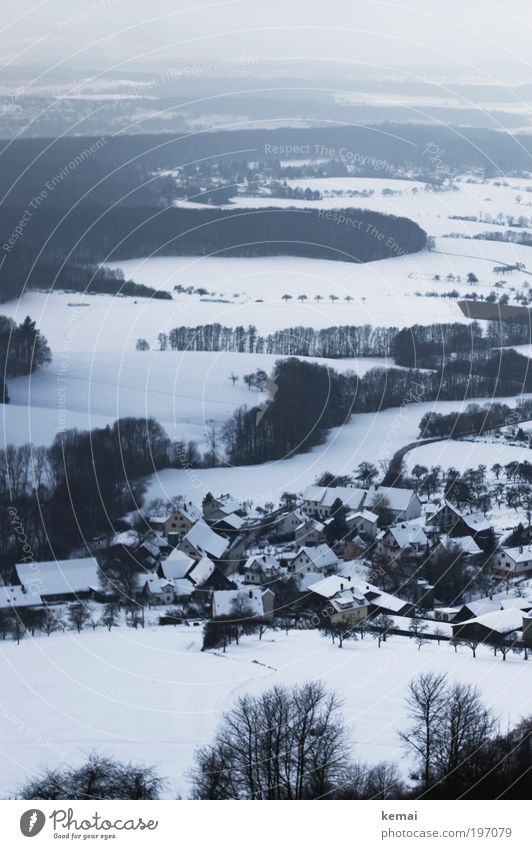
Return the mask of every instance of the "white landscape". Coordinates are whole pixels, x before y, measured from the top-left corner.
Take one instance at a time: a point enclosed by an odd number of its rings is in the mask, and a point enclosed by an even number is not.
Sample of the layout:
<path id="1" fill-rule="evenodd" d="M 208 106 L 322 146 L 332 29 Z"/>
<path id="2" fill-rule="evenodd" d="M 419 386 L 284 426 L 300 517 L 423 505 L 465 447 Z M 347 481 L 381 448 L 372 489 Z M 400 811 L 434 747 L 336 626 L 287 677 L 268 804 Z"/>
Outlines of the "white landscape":
<path id="1" fill-rule="evenodd" d="M 16 837 L 34 836 L 41 803 L 136 804 L 164 798 L 160 820 L 171 810 L 171 832 L 155 831 L 157 846 L 192 834 L 232 849 L 245 839 L 278 843 L 279 820 L 260 832 L 244 817 L 235 834 L 220 815 L 191 821 L 181 800 L 341 800 L 357 841 L 372 849 L 364 823 L 365 800 L 384 811 L 422 810 L 425 802 L 490 804 L 469 823 L 514 827 L 505 803 L 523 804 L 530 795 L 532 760 L 532 91 L 529 79 L 529 18 L 519 3 L 395 3 L 269 4 L 216 1 L 204 8 L 161 0 L 151 4 L 81 3 L 78 10 L 59 0 L 34 5 L 21 0 L 0 28 L 0 798 L 17 803 Z M 497 835 L 497 844 L 523 849 L 531 828 Z M 282 826 L 283 841 L 317 842 L 319 833 Z M 84 826 L 66 830 L 66 839 L 113 838 Z"/>

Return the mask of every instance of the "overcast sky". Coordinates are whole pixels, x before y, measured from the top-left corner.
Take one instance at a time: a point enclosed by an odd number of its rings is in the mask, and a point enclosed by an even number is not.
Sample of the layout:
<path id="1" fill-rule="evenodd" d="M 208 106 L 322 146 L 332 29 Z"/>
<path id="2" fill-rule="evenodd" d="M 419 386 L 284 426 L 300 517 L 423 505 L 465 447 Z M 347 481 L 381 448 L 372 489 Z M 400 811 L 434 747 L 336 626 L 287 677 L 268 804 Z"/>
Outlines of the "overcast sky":
<path id="1" fill-rule="evenodd" d="M 44 63 L 49 66 L 129 69 L 174 66 L 182 62 L 232 60 L 247 57 L 283 59 L 287 66 L 297 70 L 303 59 L 318 58 L 356 68 L 356 63 L 367 63 L 380 73 L 407 67 L 466 65 L 474 73 L 477 68 L 486 70 L 495 63 L 518 66 L 526 79 L 532 40 L 532 0 L 507 0 L 503 3 L 492 0 L 213 0 L 18 0 L 3 0 L 0 30 L 0 64 Z"/>

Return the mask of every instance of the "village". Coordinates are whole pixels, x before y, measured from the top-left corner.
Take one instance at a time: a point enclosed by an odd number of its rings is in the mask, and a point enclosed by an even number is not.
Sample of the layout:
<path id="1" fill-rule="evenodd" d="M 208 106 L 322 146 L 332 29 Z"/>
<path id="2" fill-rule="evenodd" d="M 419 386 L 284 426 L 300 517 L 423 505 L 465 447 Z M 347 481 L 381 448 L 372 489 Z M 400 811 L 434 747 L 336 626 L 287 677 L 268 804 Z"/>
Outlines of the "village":
<path id="1" fill-rule="evenodd" d="M 428 640 L 466 646 L 475 654 L 478 644 L 487 644 L 505 660 L 510 651 L 526 658 L 532 645 L 532 545 L 511 545 L 485 514 L 459 509 L 447 499 L 423 501 L 414 489 L 380 485 L 366 481 L 366 485 L 311 485 L 298 496 L 286 494 L 281 506 L 254 511 L 228 495 L 207 495 L 200 506 L 179 497 L 167 502 L 153 502 L 116 535 L 92 541 L 88 551 L 73 551 L 71 559 L 36 563 L 30 557 L 14 566 L 12 580 L 0 586 L 0 637 L 17 639 L 69 629 L 127 626 L 138 628 L 147 624 L 204 626 L 204 648 L 224 648 L 244 634 L 262 633 L 267 629 L 313 628 L 327 631 L 341 648 L 344 641 L 371 632 L 380 642 L 392 634 L 407 635 L 421 645 Z"/>

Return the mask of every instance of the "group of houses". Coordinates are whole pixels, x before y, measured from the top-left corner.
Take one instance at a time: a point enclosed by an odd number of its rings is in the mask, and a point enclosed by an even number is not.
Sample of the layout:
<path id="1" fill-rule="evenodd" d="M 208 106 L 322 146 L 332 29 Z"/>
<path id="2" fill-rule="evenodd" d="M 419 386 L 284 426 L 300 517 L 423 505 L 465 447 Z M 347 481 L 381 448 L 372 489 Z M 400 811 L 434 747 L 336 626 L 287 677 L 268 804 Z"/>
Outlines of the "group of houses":
<path id="1" fill-rule="evenodd" d="M 463 512 L 445 499 L 437 505 L 423 505 L 414 490 L 397 487 L 371 486 L 367 488 L 312 486 L 306 488 L 296 507 L 275 510 L 266 516 L 248 516 L 243 506 L 229 495 L 205 498 L 201 508 L 185 499 L 176 500 L 167 511 L 144 517 L 145 530 L 125 530 L 110 540 L 104 552 L 108 562 L 119 562 L 126 555 L 139 566 L 129 593 L 136 599 L 150 605 L 195 604 L 216 619 L 243 604 L 259 618 L 272 619 L 275 609 L 275 589 L 279 582 L 291 581 L 299 593 L 297 609 L 317 611 L 326 602 L 333 621 L 358 621 L 377 612 L 403 617 L 413 616 L 419 607 L 435 610 L 434 616 L 459 634 L 497 635 L 507 629 L 532 634 L 528 621 L 532 608 L 525 596 L 508 605 L 489 598 L 453 609 L 438 605 L 437 590 L 426 580 L 417 578 L 405 599 L 385 591 L 359 577 L 362 572 L 350 570 L 350 563 L 379 564 L 384 571 L 398 563 L 437 563 L 444 554 L 454 553 L 469 564 L 486 563 L 486 544 L 493 532 L 489 521 L 483 514 Z M 61 561 L 17 563 L 14 581 L 0 588 L 0 610 L 13 610 L 90 598 L 105 602 L 114 596 L 112 581 L 102 582 L 101 560 L 89 556 Z M 532 576 L 532 546 L 506 547 L 501 540 L 490 555 L 489 563 L 497 578 L 516 579 Z M 346 531 L 338 541 L 328 533 L 340 507 Z"/>

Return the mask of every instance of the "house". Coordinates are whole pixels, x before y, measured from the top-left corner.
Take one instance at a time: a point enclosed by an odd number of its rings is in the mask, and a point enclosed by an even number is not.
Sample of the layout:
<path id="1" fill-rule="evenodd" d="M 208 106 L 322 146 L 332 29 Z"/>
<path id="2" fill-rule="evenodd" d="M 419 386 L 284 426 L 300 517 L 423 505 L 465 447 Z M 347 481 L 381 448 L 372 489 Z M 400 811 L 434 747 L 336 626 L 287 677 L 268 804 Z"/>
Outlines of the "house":
<path id="1" fill-rule="evenodd" d="M 217 591 L 213 593 L 212 602 L 212 618 L 217 619 L 223 617 L 234 617 L 235 620 L 248 618 L 272 620 L 274 609 L 274 593 L 269 589 L 263 589 L 256 587 L 240 590 Z"/>
<path id="2" fill-rule="evenodd" d="M 55 561 L 19 563 L 15 567 L 18 580 L 28 594 L 38 593 L 45 603 L 55 601 L 71 601 L 88 598 L 94 591 L 98 591 L 99 585 L 98 563 L 94 557 Z"/>
<path id="3" fill-rule="evenodd" d="M 496 597 L 483 598 L 478 600 L 465 603 L 459 609 L 452 620 L 453 623 L 459 623 L 494 611 L 515 609 L 513 610 L 526 611 L 532 609 L 532 600 L 525 597 L 509 596 L 500 595 Z"/>
<path id="4" fill-rule="evenodd" d="M 330 517 L 333 505 L 338 498 L 350 512 L 358 511 L 362 509 L 366 495 L 366 490 L 350 487 L 322 487 L 314 485 L 306 488 L 302 496 L 302 501 L 301 508 L 304 513 L 319 519 L 324 519 Z"/>
<path id="5" fill-rule="evenodd" d="M 502 637 L 517 631 L 522 627 L 523 619 L 523 611 L 513 608 L 488 612 L 476 617 L 460 622 L 452 622 L 453 639 L 476 639 L 483 642 L 496 642 Z"/>
<path id="6" fill-rule="evenodd" d="M 509 548 L 498 548 L 491 557 L 490 562 L 497 576 L 503 578 L 512 578 L 524 576 L 532 574 L 532 545 L 528 545 Z"/>
<path id="7" fill-rule="evenodd" d="M 422 517 L 422 504 L 416 492 L 410 489 L 396 487 L 374 486 L 374 485 L 369 488 L 367 495 L 366 504 L 377 508 L 381 506 L 385 506 L 392 516 L 394 522 L 401 522 L 408 521 Z"/>
<path id="8" fill-rule="evenodd" d="M 139 592 L 146 600 L 150 604 L 168 604 L 173 603 L 175 596 L 175 591 L 173 582 L 160 577 L 155 574 L 150 574 L 146 575 L 139 575 L 139 579 L 138 584 Z"/>
<path id="9" fill-rule="evenodd" d="M 221 495 L 217 498 L 207 496 L 203 503 L 203 519 L 210 524 L 217 521 L 225 516 L 235 513 L 242 517 L 246 515 L 242 504 L 228 494 Z"/>
<path id="10" fill-rule="evenodd" d="M 441 553 L 455 553 L 463 556 L 470 561 L 474 561 L 478 556 L 482 554 L 482 550 L 475 541 L 472 536 L 452 537 L 446 534 L 442 534 L 435 543 L 431 549 L 430 556 L 437 556 Z"/>
<path id="11" fill-rule="evenodd" d="M 343 624 L 355 625 L 368 616 L 369 608 L 367 600 L 357 587 L 348 579 L 333 575 L 312 584 L 308 588 L 310 605 L 314 608 L 322 621 L 330 621 L 332 625 Z"/>
<path id="12" fill-rule="evenodd" d="M 251 555 L 246 561 L 244 568 L 244 579 L 246 583 L 253 584 L 265 584 L 277 579 L 281 574 L 284 571 L 276 558 L 272 555 Z"/>
<path id="13" fill-rule="evenodd" d="M 108 546 L 107 550 L 109 557 L 128 557 L 141 568 L 150 569 L 154 568 L 159 562 L 161 555 L 161 548 L 159 542 L 153 534 L 142 535 L 136 530 L 130 529 L 115 535 Z"/>
<path id="14" fill-rule="evenodd" d="M 180 538 L 186 535 L 193 525 L 202 518 L 201 510 L 191 501 L 184 501 L 179 504 L 163 517 L 151 516 L 148 519 L 150 526 L 155 530 L 160 531 L 166 536 L 174 534 Z"/>
<path id="15" fill-rule="evenodd" d="M 317 546 L 304 546 L 299 549 L 291 563 L 291 571 L 298 573 L 305 572 L 332 572 L 336 568 L 338 561 L 336 554 L 325 543 Z"/>
<path id="16" fill-rule="evenodd" d="M 226 514 L 221 516 L 215 520 L 210 522 L 211 528 L 215 531 L 226 535 L 230 537 L 239 533 L 246 524 L 246 519 L 235 513 Z"/>
<path id="17" fill-rule="evenodd" d="M 157 570 L 159 577 L 171 580 L 180 579 L 186 577 L 189 572 L 192 568 L 195 562 L 194 558 L 175 548 L 166 559 L 161 562 Z"/>
<path id="18" fill-rule="evenodd" d="M 356 535 L 352 539 L 344 541 L 343 552 L 343 558 L 345 561 L 349 561 L 362 558 L 368 554 L 369 545 L 360 535 Z"/>
<path id="19" fill-rule="evenodd" d="M 201 519 L 191 528 L 180 543 L 179 548 L 181 551 L 195 558 L 209 557 L 219 561 L 221 560 L 228 547 L 229 543 L 227 539 L 221 536 L 214 531 Z"/>
<path id="20" fill-rule="evenodd" d="M 346 516 L 346 523 L 349 530 L 374 539 L 378 531 L 378 515 L 367 509 L 361 511 L 357 511 L 350 513 Z"/>
<path id="21" fill-rule="evenodd" d="M 305 516 L 295 530 L 295 541 L 300 545 L 306 545 L 308 546 L 317 545 L 325 541 L 325 525 L 315 518 Z"/>
<path id="22" fill-rule="evenodd" d="M 278 515 L 274 521 L 273 528 L 274 534 L 279 537 L 291 538 L 295 533 L 296 528 L 299 527 L 306 517 L 300 510 L 295 509 Z"/>
<path id="23" fill-rule="evenodd" d="M 405 554 L 416 558 L 425 555 L 429 546 L 429 540 L 420 523 L 415 520 L 410 522 L 404 522 L 399 525 L 394 525 L 379 534 L 377 538 L 377 543 L 375 553 L 389 563 L 401 555 Z"/>
<path id="24" fill-rule="evenodd" d="M 454 538 L 470 536 L 478 543 L 482 544 L 491 530 L 491 523 L 482 512 L 470 513 L 463 513 L 456 507 L 446 500 L 442 500 L 439 508 L 426 520 L 426 526 Z"/>
<path id="25" fill-rule="evenodd" d="M 0 584 L 0 610 L 4 611 L 22 609 L 34 607 L 42 605 L 42 599 L 39 593 L 29 592 L 22 586 L 18 585 L 6 585 Z"/>

